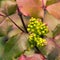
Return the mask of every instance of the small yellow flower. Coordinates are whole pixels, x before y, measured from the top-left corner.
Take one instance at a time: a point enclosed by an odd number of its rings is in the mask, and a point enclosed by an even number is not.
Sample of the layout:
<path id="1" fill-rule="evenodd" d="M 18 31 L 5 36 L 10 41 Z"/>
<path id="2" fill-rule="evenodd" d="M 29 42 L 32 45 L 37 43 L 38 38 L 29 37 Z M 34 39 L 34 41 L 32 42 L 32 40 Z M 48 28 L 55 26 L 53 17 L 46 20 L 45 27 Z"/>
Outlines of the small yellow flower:
<path id="1" fill-rule="evenodd" d="M 40 23 L 37 21 L 35 21 L 35 23 Z"/>
<path id="2" fill-rule="evenodd" d="M 37 30 L 38 34 L 40 31 L 41 30 Z"/>
<path id="3" fill-rule="evenodd" d="M 46 31 L 42 31 L 43 35 L 45 32 Z"/>
<path id="4" fill-rule="evenodd" d="M 39 26 L 37 26 L 36 29 L 39 29 Z"/>
<path id="5" fill-rule="evenodd" d="M 42 40 L 40 40 L 40 43 L 42 43 Z"/>
<path id="6" fill-rule="evenodd" d="M 31 45 L 31 49 L 32 48 L 35 46 Z"/>
<path id="7" fill-rule="evenodd" d="M 33 28 L 32 24 L 30 27 Z"/>
<path id="8" fill-rule="evenodd" d="M 35 38 L 36 35 L 37 34 L 33 34 Z"/>
<path id="9" fill-rule="evenodd" d="M 32 17 L 30 20 L 31 21 L 35 21 L 36 19 Z"/>
<path id="10" fill-rule="evenodd" d="M 39 28 L 42 30 L 43 30 L 43 27 Z"/>
<path id="11" fill-rule="evenodd" d="M 30 24 L 27 26 L 30 27 Z"/>
<path id="12" fill-rule="evenodd" d="M 36 25 L 37 24 L 34 24 L 34 28 Z"/>
<path id="13" fill-rule="evenodd" d="M 39 32 L 39 35 L 41 35 L 41 32 Z"/>
<path id="14" fill-rule="evenodd" d="M 31 24 L 34 24 L 34 22 L 31 22 Z"/>
<path id="15" fill-rule="evenodd" d="M 34 29 L 31 29 L 32 32 L 34 32 Z"/>
<path id="16" fill-rule="evenodd" d="M 30 31 L 30 28 L 27 28 L 28 31 Z"/>
<path id="17" fill-rule="evenodd" d="M 41 46 L 44 46 L 44 44 L 41 44 Z"/>

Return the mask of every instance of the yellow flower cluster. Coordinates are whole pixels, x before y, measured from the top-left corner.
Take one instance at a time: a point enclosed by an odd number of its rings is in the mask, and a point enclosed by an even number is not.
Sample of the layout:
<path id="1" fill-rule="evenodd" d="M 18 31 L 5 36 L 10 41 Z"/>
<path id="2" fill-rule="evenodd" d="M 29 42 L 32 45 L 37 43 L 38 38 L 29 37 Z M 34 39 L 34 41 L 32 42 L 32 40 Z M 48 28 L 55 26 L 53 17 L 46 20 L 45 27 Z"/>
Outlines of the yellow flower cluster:
<path id="1" fill-rule="evenodd" d="M 47 43 L 47 41 L 43 38 L 41 37 L 44 36 L 48 33 L 48 26 L 47 28 L 46 24 L 42 23 L 41 20 L 37 19 L 32 17 L 30 20 L 27 30 L 28 30 L 29 33 L 30 31 L 29 40 L 28 41 L 30 45 L 30 47 L 34 47 L 35 46 L 40 47 L 44 47 Z"/>
<path id="2" fill-rule="evenodd" d="M 38 36 L 34 33 L 33 33 L 29 35 L 29 43 L 31 46 L 32 47 L 36 46 L 39 47 L 44 47 L 47 43 L 48 42 L 44 39 Z"/>
<path id="3" fill-rule="evenodd" d="M 32 17 L 30 20 L 27 30 L 28 30 L 28 32 L 34 33 L 41 36 L 42 34 L 43 36 L 46 35 L 48 32 L 48 28 L 45 23 L 44 25 L 41 21 L 42 20 L 37 19 Z"/>

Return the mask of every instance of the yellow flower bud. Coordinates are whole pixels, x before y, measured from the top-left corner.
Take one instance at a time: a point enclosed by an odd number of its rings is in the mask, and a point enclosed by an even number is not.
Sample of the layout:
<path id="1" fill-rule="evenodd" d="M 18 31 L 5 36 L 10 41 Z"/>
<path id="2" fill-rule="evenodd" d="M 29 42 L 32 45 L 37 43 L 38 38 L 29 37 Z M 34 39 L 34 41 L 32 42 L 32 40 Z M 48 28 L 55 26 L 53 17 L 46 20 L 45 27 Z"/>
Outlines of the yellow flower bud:
<path id="1" fill-rule="evenodd" d="M 28 31 L 30 31 L 30 28 L 27 28 Z"/>

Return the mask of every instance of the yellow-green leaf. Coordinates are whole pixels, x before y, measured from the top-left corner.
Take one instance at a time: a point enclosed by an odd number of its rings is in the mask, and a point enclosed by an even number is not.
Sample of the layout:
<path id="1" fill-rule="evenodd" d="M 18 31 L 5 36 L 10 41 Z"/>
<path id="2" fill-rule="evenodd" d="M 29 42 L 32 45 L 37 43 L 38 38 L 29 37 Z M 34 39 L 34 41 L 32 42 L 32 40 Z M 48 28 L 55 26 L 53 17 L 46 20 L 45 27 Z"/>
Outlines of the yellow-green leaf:
<path id="1" fill-rule="evenodd" d="M 47 6 L 55 3 L 60 2 L 60 0 L 47 0 L 46 4 Z"/>

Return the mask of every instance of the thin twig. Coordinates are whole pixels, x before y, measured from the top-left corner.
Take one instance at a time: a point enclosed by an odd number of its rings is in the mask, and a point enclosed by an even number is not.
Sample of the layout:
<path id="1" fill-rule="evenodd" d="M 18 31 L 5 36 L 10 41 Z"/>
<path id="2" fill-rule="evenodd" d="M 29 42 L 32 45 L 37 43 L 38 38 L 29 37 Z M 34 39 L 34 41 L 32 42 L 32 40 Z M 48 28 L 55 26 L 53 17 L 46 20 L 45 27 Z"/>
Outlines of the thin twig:
<path id="1" fill-rule="evenodd" d="M 1 14 L 0 15 L 0 16 L 7 17 L 5 15 Z"/>
<path id="2" fill-rule="evenodd" d="M 4 22 L 3 21 L 4 21 L 6 16 L 5 16 L 2 14 L 0 14 L 0 16 L 3 16 L 5 18 L 3 19 L 2 20 L 0 23 L 0 24 Z"/>
<path id="3" fill-rule="evenodd" d="M 53 38 L 51 39 L 53 43 L 54 43 L 56 47 L 60 48 L 60 46 L 53 40 L 56 38 Z"/>
<path id="4" fill-rule="evenodd" d="M 37 51 L 35 52 L 41 54 L 44 58 L 45 60 L 46 58 L 41 52 L 36 45 L 35 48 Z"/>
<path id="5" fill-rule="evenodd" d="M 24 28 L 26 32 L 27 34 L 28 32 L 26 26 L 23 19 L 22 14 L 19 10 L 18 6 L 17 8 L 18 14 L 20 18 Z"/>
<path id="6" fill-rule="evenodd" d="M 19 28 L 22 32 L 26 32 L 18 26 L 5 12 L 5 15 L 0 14 L 0 16 L 7 17 L 10 19 L 12 23 L 14 23 L 15 26 L 17 26 L 17 28 Z M 6 16 L 5 15 L 6 15 Z"/>
<path id="7" fill-rule="evenodd" d="M 46 13 L 46 6 L 44 4 L 44 0 L 42 0 L 42 7 L 44 11 L 44 15 L 42 19 L 44 22 L 44 20 Z"/>
<path id="8" fill-rule="evenodd" d="M 19 28 L 22 32 L 26 32 L 18 26 L 9 16 L 7 17 Z"/>

